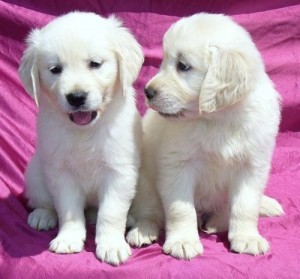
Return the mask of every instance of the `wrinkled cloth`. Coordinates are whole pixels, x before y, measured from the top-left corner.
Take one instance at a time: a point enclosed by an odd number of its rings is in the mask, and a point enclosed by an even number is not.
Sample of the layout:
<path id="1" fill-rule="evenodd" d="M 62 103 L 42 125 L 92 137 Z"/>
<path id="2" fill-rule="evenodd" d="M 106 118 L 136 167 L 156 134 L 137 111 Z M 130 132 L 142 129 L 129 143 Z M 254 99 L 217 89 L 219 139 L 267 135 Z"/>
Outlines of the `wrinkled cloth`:
<path id="1" fill-rule="evenodd" d="M 0 278 L 157 278 L 300 278 L 300 94 L 299 90 L 300 68 L 300 0 L 223 1 L 185 0 L 167 1 L 154 0 L 136 1 L 132 0 L 122 1 L 72 0 L 66 1 L 13 0 L 0 2 Z M 265 61 L 266 69 L 282 97 L 282 119 L 266 193 L 280 201 L 285 211 L 285 216 L 274 218 L 259 218 L 259 229 L 262 235 L 268 239 L 272 251 L 262 256 L 240 255 L 230 252 L 226 233 L 214 235 L 199 234 L 205 249 L 204 254 L 190 261 L 180 261 L 162 253 L 163 233 L 158 243 L 146 247 L 132 249 L 133 255 L 126 263 L 116 267 L 98 261 L 95 256 L 95 226 L 88 225 L 86 246 L 81 253 L 69 255 L 60 255 L 52 253 L 47 250 L 49 243 L 57 234 L 57 228 L 46 232 L 39 232 L 32 229 L 27 225 L 27 218 L 30 211 L 23 196 L 24 188 L 24 170 L 35 149 L 36 137 L 36 119 L 37 109 L 33 100 L 25 91 L 17 74 L 17 70 L 25 44 L 25 37 L 32 28 L 41 27 L 55 17 L 73 10 L 90 11 L 106 16 L 113 13 L 123 21 L 136 37 L 142 46 L 145 54 L 145 61 L 135 85 L 137 93 L 137 106 L 142 115 L 146 110 L 143 89 L 146 83 L 157 71 L 162 58 L 162 40 L 164 32 L 179 18 L 203 11 L 230 15 L 250 32 Z"/>

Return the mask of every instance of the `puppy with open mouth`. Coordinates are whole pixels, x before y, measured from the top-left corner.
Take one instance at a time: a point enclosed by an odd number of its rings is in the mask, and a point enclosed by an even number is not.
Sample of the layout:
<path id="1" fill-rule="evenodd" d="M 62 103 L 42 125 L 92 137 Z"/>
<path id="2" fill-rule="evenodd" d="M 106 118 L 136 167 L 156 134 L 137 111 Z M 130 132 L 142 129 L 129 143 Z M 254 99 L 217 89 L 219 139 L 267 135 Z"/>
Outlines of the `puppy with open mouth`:
<path id="1" fill-rule="evenodd" d="M 150 109 L 146 115 L 143 124 L 144 134 L 143 138 L 142 165 L 137 194 L 131 209 L 133 225 L 127 236 L 127 240 L 131 245 L 138 246 L 148 244 L 157 239 L 159 230 L 165 221 L 166 239 L 163 248 L 164 252 L 177 258 L 190 259 L 204 252 L 199 237 L 197 227 L 201 227 L 201 220 L 197 220 L 197 214 L 209 213 L 210 217 L 204 226 L 204 230 L 209 233 L 228 231 L 231 249 L 236 252 L 256 255 L 266 253 L 269 248 L 267 240 L 260 235 L 257 226 L 259 214 L 270 216 L 282 215 L 283 211 L 279 203 L 275 200 L 263 195 L 269 174 L 273 150 L 280 120 L 279 95 L 265 72 L 263 60 L 247 32 L 227 16 L 202 13 L 179 20 L 165 34 L 163 42 L 164 57 L 158 73 L 146 85 L 145 92 Z"/>
<path id="2" fill-rule="evenodd" d="M 31 32 L 27 40 L 28 46 L 24 53 L 19 70 L 21 78 L 27 91 L 33 96 L 39 106 L 37 125 L 37 146 L 36 151 L 26 170 L 26 195 L 29 200 L 29 205 L 34 209 L 27 219 L 31 227 L 40 230 L 48 230 L 59 224 L 59 231 L 57 237 L 51 241 L 49 249 L 57 253 L 69 253 L 80 252 L 83 248 L 86 235 L 84 209 L 89 206 L 98 207 L 96 230 L 96 255 L 100 260 L 116 265 L 126 260 L 132 252 L 124 237 L 127 214 L 134 195 L 140 162 L 140 147 L 139 140 L 141 136 L 140 117 L 136 109 L 133 84 L 143 63 L 143 54 L 140 46 L 127 29 L 114 17 L 104 18 L 92 13 L 72 12 L 54 20 L 41 29 L 36 29 Z"/>

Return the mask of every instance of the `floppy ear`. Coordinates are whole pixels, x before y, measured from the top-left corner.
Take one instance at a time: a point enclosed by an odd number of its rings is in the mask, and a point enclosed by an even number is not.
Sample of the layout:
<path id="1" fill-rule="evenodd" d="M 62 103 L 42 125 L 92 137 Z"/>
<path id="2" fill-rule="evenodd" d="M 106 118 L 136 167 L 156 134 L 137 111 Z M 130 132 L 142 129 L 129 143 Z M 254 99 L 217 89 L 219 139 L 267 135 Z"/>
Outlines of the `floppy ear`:
<path id="1" fill-rule="evenodd" d="M 127 28 L 123 27 L 121 22 L 113 16 L 109 18 L 114 21 L 117 25 L 118 33 L 116 36 L 116 47 L 119 64 L 119 74 L 121 86 L 123 90 L 123 94 L 126 95 L 127 88 L 131 86 L 136 79 L 144 61 L 144 57 L 143 52 L 141 47 L 137 41 Z"/>
<path id="2" fill-rule="evenodd" d="M 208 50 L 207 52 L 210 57 L 208 71 L 202 85 L 199 100 L 199 112 L 212 112 L 220 109 L 223 107 L 236 103 L 252 90 L 254 83 L 254 79 L 255 67 L 254 62 L 240 52 L 224 49 L 214 46 L 207 46 Z"/>
<path id="3" fill-rule="evenodd" d="M 39 80 L 39 76 L 37 66 L 37 50 L 39 39 L 40 30 L 36 29 L 29 34 L 26 40 L 27 44 L 27 47 L 22 57 L 21 62 L 19 69 L 19 74 L 21 79 L 28 94 L 32 96 L 38 107 L 38 102 Z"/>

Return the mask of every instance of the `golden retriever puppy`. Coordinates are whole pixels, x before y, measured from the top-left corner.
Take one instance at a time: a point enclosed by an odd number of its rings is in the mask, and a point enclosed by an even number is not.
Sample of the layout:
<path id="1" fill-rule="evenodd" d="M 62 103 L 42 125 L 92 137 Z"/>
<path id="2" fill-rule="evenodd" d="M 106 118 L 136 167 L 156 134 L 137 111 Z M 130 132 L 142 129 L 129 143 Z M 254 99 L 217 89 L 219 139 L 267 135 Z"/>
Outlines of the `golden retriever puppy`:
<path id="1" fill-rule="evenodd" d="M 115 17 L 105 19 L 93 13 L 73 12 L 54 20 L 40 30 L 36 29 L 31 32 L 27 40 L 28 45 L 21 62 L 19 72 L 26 89 L 34 98 L 39 105 L 37 125 L 37 146 L 36 151 L 26 171 L 26 195 L 33 210 L 28 219 L 29 226 L 39 230 L 47 230 L 53 228 L 59 221 L 59 231 L 57 237 L 51 241 L 49 250 L 58 253 L 69 253 L 80 252 L 83 248 L 86 235 L 84 209 L 88 206 L 98 207 L 96 230 L 96 255 L 100 260 L 116 265 L 126 260 L 132 252 L 125 240 L 125 227 L 128 210 L 135 193 L 140 157 L 139 141 L 141 134 L 140 118 L 135 106 L 134 91 L 132 84 L 136 78 L 143 62 L 143 54 L 140 46 L 134 38 Z"/>
<path id="2" fill-rule="evenodd" d="M 150 108 L 143 122 L 144 134 L 142 156 L 143 160 L 137 195 L 131 209 L 131 221 L 136 221 L 127 236 L 128 243 L 137 246 L 148 244 L 157 239 L 159 229 L 165 216 L 166 240 L 163 247 L 164 252 L 178 258 L 189 259 L 203 253 L 203 248 L 197 232 L 197 213 L 210 212 L 212 217 L 206 223 L 205 230 L 210 233 L 227 230 L 232 250 L 241 253 L 247 253 L 255 255 L 266 253 L 269 248 L 267 240 L 260 235 L 257 226 L 259 214 L 273 216 L 282 214 L 283 210 L 278 202 L 263 195 L 270 169 L 270 165 L 280 118 L 279 96 L 265 72 L 263 60 L 247 32 L 227 16 L 201 13 L 179 20 L 165 34 L 163 42 L 164 57 L 159 71 L 147 84 L 145 92 Z"/>

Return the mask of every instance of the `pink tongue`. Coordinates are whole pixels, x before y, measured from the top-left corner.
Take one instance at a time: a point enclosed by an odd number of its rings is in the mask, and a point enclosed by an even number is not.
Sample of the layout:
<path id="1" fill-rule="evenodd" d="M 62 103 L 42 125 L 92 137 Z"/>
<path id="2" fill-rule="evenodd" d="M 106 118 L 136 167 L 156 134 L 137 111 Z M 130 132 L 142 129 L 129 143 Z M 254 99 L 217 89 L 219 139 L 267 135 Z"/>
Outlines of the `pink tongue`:
<path id="1" fill-rule="evenodd" d="M 78 125 L 84 125 L 89 124 L 92 120 L 92 112 L 83 112 L 79 111 L 79 112 L 72 113 L 72 117 L 74 122 Z"/>

